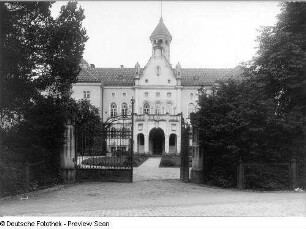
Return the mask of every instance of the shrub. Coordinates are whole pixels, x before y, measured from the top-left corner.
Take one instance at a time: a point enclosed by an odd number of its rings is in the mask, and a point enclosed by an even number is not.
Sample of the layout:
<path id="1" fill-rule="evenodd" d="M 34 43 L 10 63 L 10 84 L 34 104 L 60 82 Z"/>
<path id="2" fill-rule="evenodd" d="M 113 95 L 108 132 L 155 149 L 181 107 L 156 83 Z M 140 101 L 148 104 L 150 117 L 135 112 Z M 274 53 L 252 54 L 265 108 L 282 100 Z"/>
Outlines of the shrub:
<path id="1" fill-rule="evenodd" d="M 269 190 L 279 190 L 288 189 L 290 188 L 289 165 L 265 164 L 254 164 L 256 165 L 245 166 L 244 172 L 245 182 L 245 187 L 246 189 Z"/>
<path id="2" fill-rule="evenodd" d="M 138 155 L 134 155 L 133 158 L 133 167 L 138 167 L 142 164 L 148 159 L 148 155 L 144 154 L 136 154 Z"/>
<path id="3" fill-rule="evenodd" d="M 181 159 L 180 155 L 174 154 L 171 154 L 167 155 L 163 155 L 161 159 L 160 166 L 161 167 L 180 167 L 181 163 Z"/>
<path id="4" fill-rule="evenodd" d="M 207 176 L 207 184 L 214 185 L 220 187 L 228 188 L 232 188 L 236 187 L 236 166 L 231 164 L 225 163 L 222 165 L 214 165 L 212 166 L 210 171 L 208 171 Z"/>

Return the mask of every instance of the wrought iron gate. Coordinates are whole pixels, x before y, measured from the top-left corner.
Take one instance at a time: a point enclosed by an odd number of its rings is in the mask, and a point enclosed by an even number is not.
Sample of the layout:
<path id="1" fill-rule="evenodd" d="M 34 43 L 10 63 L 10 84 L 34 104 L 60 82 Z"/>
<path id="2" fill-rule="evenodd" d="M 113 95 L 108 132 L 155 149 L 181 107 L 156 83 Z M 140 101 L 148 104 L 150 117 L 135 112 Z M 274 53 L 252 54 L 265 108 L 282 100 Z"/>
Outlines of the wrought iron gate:
<path id="1" fill-rule="evenodd" d="M 132 115 L 125 115 L 110 119 L 105 123 L 98 127 L 94 134 L 85 128 L 87 127 L 76 129 L 76 158 L 75 162 L 76 170 L 76 180 L 91 180 L 110 181 L 133 182 L 133 130 Z"/>
<path id="2" fill-rule="evenodd" d="M 181 160 L 180 175 L 180 179 L 185 182 L 189 182 L 189 178 L 190 162 L 190 148 L 189 144 L 190 140 L 189 137 L 189 133 L 190 127 L 184 123 L 184 120 L 182 116 L 181 121 Z"/>

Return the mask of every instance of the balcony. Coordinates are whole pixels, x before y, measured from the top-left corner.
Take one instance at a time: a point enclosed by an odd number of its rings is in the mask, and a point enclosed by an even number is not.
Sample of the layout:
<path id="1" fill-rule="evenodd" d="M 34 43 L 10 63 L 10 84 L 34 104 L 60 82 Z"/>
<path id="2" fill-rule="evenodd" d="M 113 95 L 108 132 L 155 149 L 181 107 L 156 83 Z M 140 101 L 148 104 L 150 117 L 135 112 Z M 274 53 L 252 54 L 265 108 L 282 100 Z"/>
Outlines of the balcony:
<path id="1" fill-rule="evenodd" d="M 155 122 L 161 121 L 178 122 L 180 121 L 181 114 L 174 115 L 168 114 L 139 114 L 141 115 L 135 114 L 135 121 L 138 122 L 142 122 L 146 121 L 148 122 L 157 121 Z"/>

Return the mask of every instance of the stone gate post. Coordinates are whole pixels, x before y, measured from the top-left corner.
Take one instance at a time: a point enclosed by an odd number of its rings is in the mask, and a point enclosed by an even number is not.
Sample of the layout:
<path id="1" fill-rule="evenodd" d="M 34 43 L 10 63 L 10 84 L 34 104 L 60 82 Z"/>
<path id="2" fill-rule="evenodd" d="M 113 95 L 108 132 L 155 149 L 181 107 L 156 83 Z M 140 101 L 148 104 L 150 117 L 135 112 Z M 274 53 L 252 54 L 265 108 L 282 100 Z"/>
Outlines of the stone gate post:
<path id="1" fill-rule="evenodd" d="M 198 132 L 196 128 L 194 127 L 192 127 L 192 160 L 191 179 L 191 183 L 196 183 L 198 184 L 203 183 L 204 179 L 203 162 L 203 151 L 201 150 L 200 149 L 198 141 Z"/>
<path id="2" fill-rule="evenodd" d="M 65 138 L 63 148 L 61 152 L 60 159 L 61 175 L 64 182 L 65 183 L 71 183 L 75 182 L 76 176 L 75 164 L 74 162 L 76 154 L 75 153 L 75 128 L 70 118 L 68 120 L 65 126 L 65 132 L 64 136 Z"/>
<path id="3" fill-rule="evenodd" d="M 297 188 L 297 164 L 296 159 L 292 159 L 290 162 L 290 176 L 291 174 L 290 178 L 291 188 L 293 190 Z"/>

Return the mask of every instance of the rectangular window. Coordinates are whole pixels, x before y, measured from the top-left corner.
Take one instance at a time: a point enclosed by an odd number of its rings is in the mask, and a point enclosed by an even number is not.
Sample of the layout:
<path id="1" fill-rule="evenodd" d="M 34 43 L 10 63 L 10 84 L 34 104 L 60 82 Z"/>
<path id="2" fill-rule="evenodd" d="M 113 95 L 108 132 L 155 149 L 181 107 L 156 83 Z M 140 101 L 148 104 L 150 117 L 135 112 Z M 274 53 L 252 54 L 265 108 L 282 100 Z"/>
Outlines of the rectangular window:
<path id="1" fill-rule="evenodd" d="M 172 124 L 171 126 L 171 130 L 174 131 L 176 130 L 176 124 Z"/>
<path id="2" fill-rule="evenodd" d="M 83 91 L 83 98 L 86 99 L 90 99 L 90 91 Z"/>

